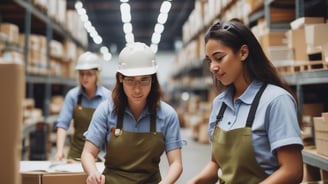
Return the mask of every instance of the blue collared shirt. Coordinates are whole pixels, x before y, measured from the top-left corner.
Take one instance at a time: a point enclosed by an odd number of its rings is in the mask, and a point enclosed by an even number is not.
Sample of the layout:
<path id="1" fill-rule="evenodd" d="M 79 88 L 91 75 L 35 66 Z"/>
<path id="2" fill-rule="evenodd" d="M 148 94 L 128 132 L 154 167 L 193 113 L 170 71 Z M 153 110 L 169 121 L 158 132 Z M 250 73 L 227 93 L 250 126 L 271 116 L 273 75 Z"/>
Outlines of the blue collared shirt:
<path id="1" fill-rule="evenodd" d="M 293 144 L 303 146 L 297 115 L 297 106 L 294 98 L 286 90 L 274 85 L 268 84 L 261 97 L 255 116 L 252 128 L 252 132 L 253 146 L 257 162 L 264 169 L 267 174 L 273 173 L 279 166 L 279 164 L 275 152 L 280 147 Z M 209 121 L 209 136 L 212 136 L 215 125 L 216 117 L 223 101 L 227 106 L 222 120 L 217 124 L 220 128 L 226 131 L 245 127 L 247 118 L 251 104 L 262 83 L 258 81 L 253 81 L 243 94 L 237 99 L 233 101 L 233 91 L 232 87 L 228 88 L 213 100 L 213 106 Z"/>
<path id="2" fill-rule="evenodd" d="M 113 104 L 111 100 L 107 100 L 100 104 L 94 113 L 88 130 L 85 134 L 86 139 L 94 144 L 99 148 L 104 148 L 102 147 L 108 145 L 111 134 L 111 129 L 116 128 L 117 120 L 117 115 L 113 111 Z M 182 147 L 186 143 L 181 139 L 180 132 L 180 126 L 177 114 L 175 110 L 169 105 L 161 100 L 160 106 L 157 112 L 156 121 L 156 131 L 162 133 L 164 137 L 165 145 L 165 151 L 167 152 L 171 150 L 177 149 Z M 136 121 L 130 110 L 126 108 L 123 119 L 123 130 L 133 132 L 150 132 L 150 114 L 146 107 L 140 116 L 140 118 Z"/>
<path id="3" fill-rule="evenodd" d="M 73 113 L 74 109 L 77 104 L 79 94 L 82 94 L 82 98 L 81 105 L 84 107 L 90 108 L 94 108 L 94 109 L 103 101 L 111 97 L 111 91 L 106 88 L 102 86 L 98 86 L 96 91 L 96 95 L 93 98 L 89 99 L 86 94 L 79 85 L 69 90 L 66 95 L 62 109 L 56 122 L 56 126 L 62 128 L 66 130 L 70 127 L 71 119 L 72 121 Z"/>

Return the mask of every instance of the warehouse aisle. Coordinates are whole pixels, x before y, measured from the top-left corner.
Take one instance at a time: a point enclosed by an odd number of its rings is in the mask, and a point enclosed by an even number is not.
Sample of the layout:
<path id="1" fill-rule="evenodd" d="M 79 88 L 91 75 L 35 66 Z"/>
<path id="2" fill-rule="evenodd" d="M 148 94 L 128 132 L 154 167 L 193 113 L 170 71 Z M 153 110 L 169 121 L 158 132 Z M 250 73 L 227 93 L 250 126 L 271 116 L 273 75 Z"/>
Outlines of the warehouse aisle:
<path id="1" fill-rule="evenodd" d="M 198 173 L 199 173 L 202 168 L 207 164 L 209 159 L 210 159 L 210 153 L 211 151 L 210 144 L 201 144 L 193 140 L 192 141 L 191 133 L 191 129 L 186 128 L 182 128 L 181 131 L 181 135 L 183 139 L 187 141 L 187 144 L 182 150 L 183 168 L 183 172 L 176 184 L 185 184 L 187 181 Z M 161 172 L 162 176 L 164 176 L 168 166 L 167 161 L 165 154 L 162 157 L 160 165 Z"/>

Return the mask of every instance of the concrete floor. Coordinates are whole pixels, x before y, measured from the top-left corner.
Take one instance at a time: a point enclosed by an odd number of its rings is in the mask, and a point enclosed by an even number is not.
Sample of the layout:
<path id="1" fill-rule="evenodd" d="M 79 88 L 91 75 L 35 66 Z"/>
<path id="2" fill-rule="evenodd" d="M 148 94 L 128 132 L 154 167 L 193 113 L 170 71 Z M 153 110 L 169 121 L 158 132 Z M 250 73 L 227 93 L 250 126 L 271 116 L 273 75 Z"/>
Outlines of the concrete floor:
<path id="1" fill-rule="evenodd" d="M 187 141 L 187 145 L 183 147 L 182 151 L 183 171 L 183 172 L 176 184 L 184 184 L 190 179 L 201 171 L 208 162 L 210 158 L 211 148 L 210 149 L 210 144 L 201 144 L 193 140 L 191 134 L 191 129 L 186 128 L 182 128 L 184 129 L 181 129 L 181 133 L 182 139 L 186 140 Z M 165 176 L 168 166 L 167 161 L 165 153 L 162 157 L 160 165 L 161 172 L 162 176 Z"/>

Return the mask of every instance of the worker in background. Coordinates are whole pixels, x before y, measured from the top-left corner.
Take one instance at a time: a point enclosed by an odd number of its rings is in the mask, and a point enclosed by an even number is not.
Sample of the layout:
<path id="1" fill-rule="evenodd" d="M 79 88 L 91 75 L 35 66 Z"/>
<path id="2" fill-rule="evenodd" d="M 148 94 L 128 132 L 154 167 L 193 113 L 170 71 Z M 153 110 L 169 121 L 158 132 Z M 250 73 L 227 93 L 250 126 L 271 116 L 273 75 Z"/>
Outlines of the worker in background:
<path id="1" fill-rule="evenodd" d="M 116 83 L 112 91 L 112 99 L 106 101 L 99 105 L 94 114 L 89 128 L 85 135 L 86 141 L 82 155 L 82 165 L 88 176 L 87 180 L 87 184 L 102 183 L 110 184 L 161 183 L 174 183 L 181 176 L 182 168 L 181 149 L 184 143 L 180 136 L 180 130 L 178 118 L 176 111 L 169 105 L 161 100 L 162 94 L 157 76 L 157 66 L 154 53 L 149 47 L 142 43 L 136 42 L 127 45 L 119 54 L 119 64 L 116 76 Z M 107 152 L 105 158 L 105 170 L 101 173 L 97 169 L 95 163 L 95 158 L 103 144 L 107 145 Z M 160 158 L 164 150 L 168 159 L 169 167 L 165 177 L 161 178 L 159 167 Z"/>
<path id="2" fill-rule="evenodd" d="M 60 160 L 66 159 L 65 151 L 64 149 L 67 133 L 67 132 L 73 119 L 74 132 L 72 136 L 71 143 L 67 157 L 69 159 L 80 160 L 81 155 L 83 148 L 85 140 L 83 134 L 87 129 L 89 125 L 93 113 L 96 107 L 103 101 L 110 97 L 111 91 L 101 85 L 100 74 L 100 61 L 99 57 L 95 54 L 88 51 L 79 56 L 75 70 L 77 70 L 79 83 L 80 85 L 68 91 L 66 95 L 63 107 L 56 122 L 57 130 L 56 150 L 55 159 Z"/>
<path id="3" fill-rule="evenodd" d="M 214 183 L 219 179 L 220 183 L 230 184 L 281 183 L 296 184 L 302 181 L 303 172 L 302 151 L 303 147 L 300 130 L 295 96 L 286 84 L 279 76 L 275 68 L 265 55 L 257 39 L 247 27 L 237 19 L 226 22 L 218 22 L 211 26 L 205 36 L 206 59 L 214 79 L 214 84 L 221 92 L 213 101 L 212 111 L 209 120 L 209 134 L 212 149 L 211 160 L 199 174 L 190 180 L 187 184 L 206 183 Z M 220 168 L 222 174 L 217 174 Z"/>

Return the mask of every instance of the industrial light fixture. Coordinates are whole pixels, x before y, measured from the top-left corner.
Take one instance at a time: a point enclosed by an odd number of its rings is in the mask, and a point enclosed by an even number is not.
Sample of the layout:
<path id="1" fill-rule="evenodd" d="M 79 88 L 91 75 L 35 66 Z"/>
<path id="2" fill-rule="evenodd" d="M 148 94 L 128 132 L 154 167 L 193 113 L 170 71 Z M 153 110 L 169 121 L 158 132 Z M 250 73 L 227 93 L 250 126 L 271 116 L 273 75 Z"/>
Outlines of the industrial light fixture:
<path id="1" fill-rule="evenodd" d="M 80 17 L 80 19 L 83 23 L 85 28 L 90 36 L 96 44 L 101 44 L 102 42 L 102 38 L 98 33 L 95 28 L 92 24 L 89 19 L 86 11 L 84 7 L 83 9 L 83 5 L 81 1 L 76 1 L 75 6 L 75 8 L 77 12 Z"/>
<path id="2" fill-rule="evenodd" d="M 77 12 L 80 17 L 80 19 L 83 23 L 85 28 L 89 35 L 93 40 L 93 42 L 99 45 L 102 44 L 103 39 L 102 38 L 98 33 L 95 28 L 92 24 L 88 17 L 87 12 L 85 8 L 83 8 L 83 5 L 81 1 L 76 1 L 75 4 L 75 8 Z M 107 47 L 103 46 L 99 49 L 102 54 L 104 60 L 107 61 L 111 60 L 112 56 Z"/>
<path id="3" fill-rule="evenodd" d="M 120 0 L 121 4 L 120 6 L 121 18 L 123 25 L 123 30 L 125 34 L 125 39 L 127 43 L 133 43 L 134 41 L 134 36 L 132 31 L 133 31 L 132 25 L 131 22 L 131 8 L 129 2 L 128 4 L 128 0 Z"/>
<path id="4" fill-rule="evenodd" d="M 158 44 L 159 44 L 161 39 L 161 35 L 164 30 L 165 26 L 164 26 L 167 20 L 169 11 L 170 11 L 171 7 L 171 1 L 167 0 L 168 1 L 163 1 L 160 8 L 160 12 L 157 19 L 157 23 L 156 23 L 154 28 L 154 32 L 152 35 L 151 42 L 151 49 L 156 53 L 158 49 Z"/>
<path id="5" fill-rule="evenodd" d="M 161 39 L 161 35 L 164 30 L 164 26 L 167 20 L 169 11 L 170 11 L 171 7 L 171 1 L 173 0 L 165 0 L 167 1 L 163 1 L 160 8 L 160 12 L 157 19 L 157 22 L 154 27 L 154 31 L 152 35 L 150 48 L 156 53 L 158 49 L 158 43 L 159 45 Z M 123 30 L 125 34 L 125 39 L 128 45 L 129 42 L 130 43 L 134 42 L 133 27 L 132 29 L 131 18 L 131 8 L 129 4 L 129 0 L 120 0 L 121 3 L 120 8 L 121 14 L 121 18 L 123 25 Z"/>

